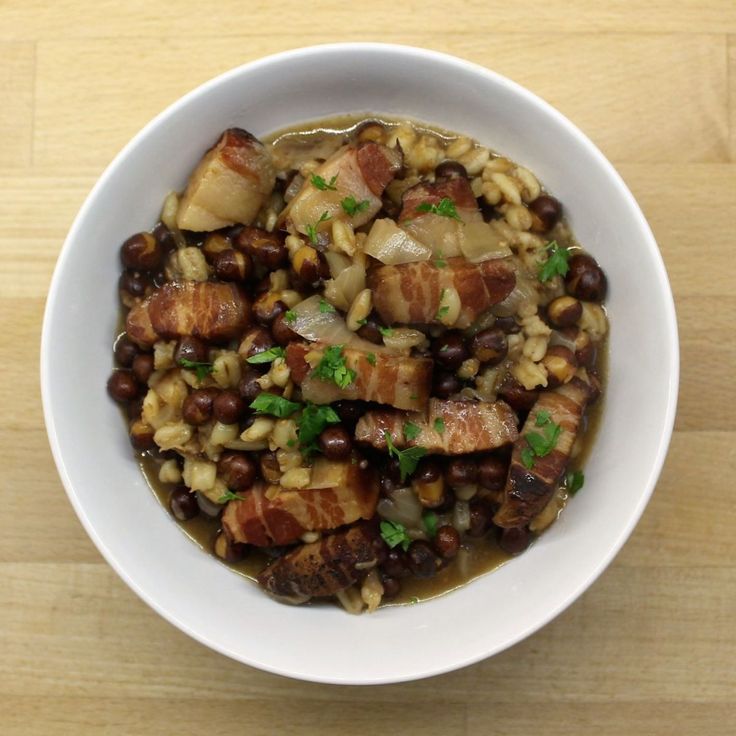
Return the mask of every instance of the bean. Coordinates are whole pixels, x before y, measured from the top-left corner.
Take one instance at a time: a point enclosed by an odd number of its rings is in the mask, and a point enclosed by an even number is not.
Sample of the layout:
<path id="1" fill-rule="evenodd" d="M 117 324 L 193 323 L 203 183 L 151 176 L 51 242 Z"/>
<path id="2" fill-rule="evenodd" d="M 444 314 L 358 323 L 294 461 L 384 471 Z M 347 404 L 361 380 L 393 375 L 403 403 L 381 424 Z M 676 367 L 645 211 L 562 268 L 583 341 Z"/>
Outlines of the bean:
<path id="1" fill-rule="evenodd" d="M 406 578 L 410 573 L 407 563 L 406 555 L 399 548 L 395 548 L 389 550 L 382 564 L 382 568 L 386 574 L 394 578 Z"/>
<path id="2" fill-rule="evenodd" d="M 528 208 L 536 218 L 534 222 L 534 229 L 540 231 L 546 231 L 551 229 L 560 219 L 562 212 L 562 207 L 560 202 L 555 198 L 548 195 L 541 195 L 529 204 Z"/>
<path id="3" fill-rule="evenodd" d="M 468 178 L 468 174 L 466 168 L 459 162 L 452 160 L 445 160 L 436 167 L 435 172 L 435 178 Z"/>
<path id="4" fill-rule="evenodd" d="M 237 422 L 244 412 L 246 407 L 244 402 L 238 393 L 232 390 L 223 390 L 214 399 L 212 405 L 213 416 L 218 421 L 224 424 L 233 424 Z"/>
<path id="5" fill-rule="evenodd" d="M 278 294 L 273 292 L 268 292 L 258 297 L 253 305 L 253 313 L 257 321 L 264 325 L 269 325 L 280 315 L 286 312 L 288 308 L 286 304 L 278 298 Z"/>
<path id="6" fill-rule="evenodd" d="M 565 295 L 554 299 L 547 307 L 547 313 L 548 321 L 554 326 L 559 328 L 568 327 L 576 324 L 582 315 L 582 306 L 580 302 L 573 297 Z"/>
<path id="7" fill-rule="evenodd" d="M 409 547 L 407 553 L 408 567 L 415 577 L 426 579 L 434 576 L 437 569 L 437 558 L 431 547 L 426 541 L 420 540 L 415 540 Z"/>
<path id="8" fill-rule="evenodd" d="M 508 469 L 508 463 L 501 458 L 495 455 L 489 454 L 481 458 L 478 462 L 478 483 L 483 487 L 489 490 L 500 490 L 505 486 Z"/>
<path id="9" fill-rule="evenodd" d="M 137 379 L 141 384 L 146 385 L 149 379 L 154 370 L 154 359 L 152 354 L 148 353 L 139 353 L 134 359 L 132 366 L 132 370 Z"/>
<path id="10" fill-rule="evenodd" d="M 213 403 L 214 399 L 217 395 L 218 391 L 213 388 L 207 388 L 193 390 L 184 400 L 182 406 L 182 416 L 185 422 L 194 426 L 199 426 L 209 421 L 212 417 Z"/>
<path id="11" fill-rule="evenodd" d="M 479 331 L 473 338 L 471 344 L 471 349 L 475 357 L 482 363 L 492 366 L 496 365 L 503 361 L 506 357 L 508 352 L 508 345 L 505 333 L 500 328 L 494 327 Z"/>
<path id="12" fill-rule="evenodd" d="M 601 302 L 605 299 L 607 288 L 607 280 L 603 271 L 595 260 L 589 255 L 580 253 L 569 259 L 568 266 L 568 272 L 565 277 L 566 290 L 573 296 L 584 301 Z"/>
<path id="13" fill-rule="evenodd" d="M 240 343 L 238 350 L 239 355 L 246 360 L 256 354 L 269 350 L 275 346 L 274 340 L 269 330 L 261 326 L 253 326 L 247 330 Z"/>
<path id="14" fill-rule="evenodd" d="M 134 375 L 130 370 L 124 369 L 116 369 L 111 375 L 107 383 L 107 389 L 110 396 L 116 401 L 123 403 L 131 401 L 139 396 L 140 387 Z"/>
<path id="15" fill-rule="evenodd" d="M 460 366 L 469 356 L 464 338 L 461 332 L 453 330 L 449 330 L 434 341 L 432 347 L 432 353 L 436 362 L 443 367 L 452 371 L 457 370 Z"/>
<path id="16" fill-rule="evenodd" d="M 382 573 L 381 577 L 381 581 L 384 591 L 382 596 L 386 599 L 390 599 L 396 597 L 401 589 L 401 582 L 396 578 Z"/>
<path id="17" fill-rule="evenodd" d="M 139 351 L 138 347 L 125 335 L 121 335 L 116 341 L 114 347 L 114 352 L 115 358 L 119 365 L 126 368 L 131 367 L 134 359 Z"/>
<path id="18" fill-rule="evenodd" d="M 490 509 L 484 503 L 471 501 L 470 508 L 470 526 L 467 532 L 469 536 L 478 538 L 484 536 L 488 530 L 491 524 L 491 516 Z"/>
<path id="19" fill-rule="evenodd" d="M 140 419 L 135 419 L 130 426 L 129 435 L 132 446 L 137 450 L 143 452 L 155 448 L 154 435 L 154 429 L 149 425 Z"/>
<path id="20" fill-rule="evenodd" d="M 438 554 L 444 559 L 453 559 L 457 554 L 460 547 L 460 536 L 457 530 L 451 525 L 444 525 L 438 528 L 434 543 L 435 548 Z"/>
<path id="21" fill-rule="evenodd" d="M 288 264 L 288 251 L 284 243 L 283 237 L 277 233 L 271 233 L 262 229 L 246 225 L 235 238 L 234 243 L 235 247 L 241 250 L 259 262 L 269 270 L 276 270 Z"/>
<path id="22" fill-rule="evenodd" d="M 357 332 L 358 336 L 365 340 L 379 345 L 383 343 L 383 337 L 380 330 L 383 326 L 374 313 L 366 317 L 366 322 Z"/>
<path id="23" fill-rule="evenodd" d="M 137 271 L 126 270 L 121 273 L 119 280 L 119 287 L 120 291 L 129 296 L 135 298 L 141 298 L 145 296 L 148 285 L 148 279 Z"/>
<path id="24" fill-rule="evenodd" d="M 252 273 L 253 269 L 252 258 L 247 254 L 231 248 L 218 253 L 213 257 L 213 261 L 216 277 L 221 280 L 237 282 L 246 281 Z"/>
<path id="25" fill-rule="evenodd" d="M 197 516 L 199 512 L 199 507 L 196 499 L 196 495 L 183 486 L 179 486 L 171 492 L 169 499 L 169 505 L 172 513 L 179 521 L 185 521 L 193 518 Z"/>
<path id="26" fill-rule="evenodd" d="M 461 390 L 462 384 L 455 374 L 446 371 L 436 370 L 433 377 L 433 384 L 432 395 L 441 398 L 448 398 Z"/>
<path id="27" fill-rule="evenodd" d="M 500 329 L 507 334 L 518 334 L 521 330 L 521 326 L 513 316 L 506 316 L 504 317 L 496 317 L 494 324 L 494 326 Z"/>
<path id="28" fill-rule="evenodd" d="M 512 528 L 503 529 L 500 536 L 498 544 L 501 549 L 511 555 L 517 555 L 527 549 L 532 540 L 532 536 L 528 529 L 524 527 L 516 527 Z"/>
<path id="29" fill-rule="evenodd" d="M 262 391 L 262 389 L 258 382 L 261 375 L 255 368 L 248 367 L 243 369 L 241 378 L 238 384 L 238 392 L 243 400 L 248 404 L 252 403 L 255 399 Z"/>
<path id="30" fill-rule="evenodd" d="M 346 429 L 339 425 L 334 425 L 323 430 L 319 436 L 318 440 L 318 444 L 321 451 L 329 460 L 342 460 L 348 458 L 352 451 L 352 441 L 350 436 Z"/>
<path id="31" fill-rule="evenodd" d="M 461 456 L 452 459 L 448 464 L 445 474 L 446 482 L 452 487 L 460 487 L 474 484 L 477 478 L 478 472 L 477 462 L 468 456 Z"/>
<path id="32" fill-rule="evenodd" d="M 178 342 L 174 355 L 174 361 L 179 366 L 182 360 L 194 362 L 207 362 L 208 358 L 208 348 L 206 344 L 198 338 L 191 335 L 181 336 Z"/>
<path id="33" fill-rule="evenodd" d="M 264 452 L 260 458 L 260 469 L 262 477 L 269 483 L 276 484 L 280 481 L 281 473 L 280 468 L 276 454 L 273 452 Z"/>
<path id="34" fill-rule="evenodd" d="M 303 245 L 298 249 L 294 255 L 292 263 L 294 269 L 298 277 L 304 282 L 311 285 L 318 283 L 322 279 L 329 278 L 329 269 L 327 264 L 316 249 L 308 245 Z"/>
<path id="35" fill-rule="evenodd" d="M 542 361 L 548 373 L 548 388 L 555 388 L 571 380 L 577 369 L 577 360 L 574 353 L 567 347 L 560 345 L 549 347 Z"/>
<path id="36" fill-rule="evenodd" d="M 286 319 L 286 313 L 282 313 L 277 316 L 272 325 L 271 330 L 273 336 L 277 343 L 282 346 L 286 346 L 291 342 L 300 338 L 291 328 L 288 321 Z"/>
<path id="37" fill-rule="evenodd" d="M 504 381 L 498 391 L 499 395 L 516 411 L 529 411 L 533 406 L 539 396 L 539 392 L 525 389 L 517 380 L 509 376 Z"/>
<path id="38" fill-rule="evenodd" d="M 250 488 L 256 480 L 258 473 L 258 469 L 255 462 L 247 454 L 236 452 L 225 452 L 221 456 L 217 464 L 218 474 L 222 477 L 228 488 L 236 492 L 246 490 Z"/>
<path id="39" fill-rule="evenodd" d="M 160 264 L 162 256 L 162 249 L 160 244 L 152 234 L 148 233 L 139 233 L 130 237 L 122 244 L 120 254 L 123 265 L 127 268 L 136 270 L 149 271 L 154 269 Z"/>

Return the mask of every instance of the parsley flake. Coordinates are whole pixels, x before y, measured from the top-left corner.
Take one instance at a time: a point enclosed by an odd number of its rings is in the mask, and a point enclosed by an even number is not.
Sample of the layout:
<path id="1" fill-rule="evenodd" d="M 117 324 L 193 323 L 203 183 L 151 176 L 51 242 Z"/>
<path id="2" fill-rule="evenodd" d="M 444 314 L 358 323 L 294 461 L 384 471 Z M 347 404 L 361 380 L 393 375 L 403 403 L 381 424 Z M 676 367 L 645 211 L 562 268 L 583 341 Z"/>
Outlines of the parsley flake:
<path id="1" fill-rule="evenodd" d="M 402 450 L 396 448 L 389 432 L 385 431 L 384 436 L 389 454 L 398 460 L 401 479 L 402 484 L 406 479 L 410 475 L 415 471 L 420 459 L 427 454 L 427 449 L 420 446 L 416 446 Z"/>
<path id="2" fill-rule="evenodd" d="M 542 424 L 539 423 L 539 413 L 534 424 L 543 428 L 542 433 L 534 432 L 528 432 L 524 436 L 528 446 L 521 451 L 521 460 L 525 467 L 529 469 L 534 468 L 535 458 L 547 456 L 556 446 L 562 427 L 554 423 L 548 416 L 543 418 Z"/>
<path id="3" fill-rule="evenodd" d="M 340 422 L 340 418 L 331 406 L 327 405 L 317 405 L 309 403 L 304 409 L 298 421 L 298 438 L 301 452 L 308 455 L 318 450 L 316 441 L 322 431 L 330 424 L 336 424 Z"/>
<path id="4" fill-rule="evenodd" d="M 427 202 L 421 203 L 415 208 L 417 212 L 424 213 L 430 213 L 457 220 L 463 222 L 460 216 L 457 212 L 455 203 L 449 197 L 443 197 L 437 205 Z"/>
<path id="5" fill-rule="evenodd" d="M 293 310 L 287 310 L 284 314 L 284 320 L 289 324 L 293 324 L 297 318 L 297 313 Z"/>
<path id="6" fill-rule="evenodd" d="M 558 245 L 557 241 L 551 241 L 545 248 L 549 253 L 547 260 L 539 266 L 538 275 L 539 282 L 547 282 L 556 275 L 565 276 L 568 271 L 568 261 L 570 257 L 570 251 L 564 246 Z"/>
<path id="7" fill-rule="evenodd" d="M 310 178 L 311 184 L 321 191 L 331 190 L 336 192 L 336 187 L 335 185 L 338 175 L 333 176 L 328 183 L 322 176 L 316 174 L 312 174 Z"/>
<path id="8" fill-rule="evenodd" d="M 438 251 L 437 257 L 434 261 L 434 265 L 438 268 L 444 268 L 447 266 L 447 262 L 444 257 L 442 251 Z"/>
<path id="9" fill-rule="evenodd" d="M 320 362 L 312 373 L 312 377 L 318 378 L 325 381 L 333 381 L 339 388 L 344 389 L 352 383 L 356 377 L 356 371 L 347 367 L 345 359 L 343 355 L 343 345 L 335 345 L 327 348 L 324 352 Z"/>
<path id="10" fill-rule="evenodd" d="M 323 314 L 330 313 L 335 313 L 336 311 L 335 307 L 329 302 L 322 297 L 319 302 L 319 312 Z"/>
<path id="11" fill-rule="evenodd" d="M 370 205 L 370 200 L 363 200 L 359 202 L 352 196 L 347 196 L 341 201 L 341 205 L 344 211 L 351 217 L 367 209 Z"/>
<path id="12" fill-rule="evenodd" d="M 414 440 L 421 432 L 421 428 L 417 425 L 411 422 L 405 422 L 403 426 L 403 432 L 406 439 L 408 441 Z"/>
<path id="13" fill-rule="evenodd" d="M 374 353 L 369 353 L 366 355 L 366 359 L 370 365 L 375 366 L 376 364 L 376 357 Z"/>
<path id="14" fill-rule="evenodd" d="M 316 245 L 318 241 L 317 238 L 317 229 L 320 224 L 327 221 L 331 219 L 330 214 L 326 211 L 324 211 L 317 222 L 313 224 L 306 224 L 307 235 L 312 244 Z"/>
<path id="15" fill-rule="evenodd" d="M 542 409 L 537 412 L 535 422 L 535 426 L 539 427 L 543 427 L 551 421 L 551 413 L 547 410 Z"/>
<path id="16" fill-rule="evenodd" d="M 389 337 L 393 335 L 393 331 L 394 332 L 392 328 L 379 326 L 378 328 L 381 335 L 385 337 Z"/>
<path id="17" fill-rule="evenodd" d="M 439 434 L 443 434 L 445 430 L 445 422 L 443 418 L 437 417 L 434 421 L 434 428 Z"/>
<path id="18" fill-rule="evenodd" d="M 255 354 L 247 358 L 246 362 L 250 364 L 260 364 L 273 362 L 277 358 L 283 358 L 285 355 L 285 349 L 277 346 Z"/>
<path id="19" fill-rule="evenodd" d="M 405 526 L 400 523 L 387 520 L 383 520 L 380 524 L 380 533 L 383 539 L 390 548 L 394 548 L 400 545 L 405 552 L 408 548 L 412 541 L 408 534 Z"/>
<path id="20" fill-rule="evenodd" d="M 226 503 L 230 501 L 239 500 L 245 500 L 243 497 L 227 489 L 219 499 L 218 497 L 218 503 L 222 504 Z"/>
<path id="21" fill-rule="evenodd" d="M 200 382 L 204 380 L 204 378 L 212 372 L 214 367 L 212 363 L 192 361 L 184 358 L 179 359 L 179 365 L 184 368 L 190 370 L 194 370 L 198 381 Z"/>
<path id="22" fill-rule="evenodd" d="M 428 511 L 423 514 L 422 519 L 427 535 L 432 539 L 436 538 L 437 532 L 438 518 L 436 513 L 432 511 Z"/>
<path id="23" fill-rule="evenodd" d="M 566 486 L 568 491 L 571 495 L 575 495 L 584 485 L 584 475 L 582 471 L 576 471 L 569 471 L 566 475 Z"/>
<path id="24" fill-rule="evenodd" d="M 281 418 L 286 418 L 301 408 L 301 404 L 287 400 L 282 397 L 269 393 L 265 392 L 258 395 L 249 407 L 254 409 L 259 413 L 272 415 Z"/>

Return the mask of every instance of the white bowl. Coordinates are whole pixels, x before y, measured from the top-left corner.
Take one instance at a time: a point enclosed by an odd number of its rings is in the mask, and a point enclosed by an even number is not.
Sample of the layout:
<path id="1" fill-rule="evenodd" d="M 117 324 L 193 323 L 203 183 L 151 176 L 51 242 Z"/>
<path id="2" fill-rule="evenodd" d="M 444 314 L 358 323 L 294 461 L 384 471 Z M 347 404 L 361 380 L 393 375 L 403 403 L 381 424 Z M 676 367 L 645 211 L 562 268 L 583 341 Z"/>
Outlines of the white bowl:
<path id="1" fill-rule="evenodd" d="M 414 48 L 375 44 L 338 44 L 285 52 L 235 69 L 190 92 L 147 125 L 112 162 L 85 201 L 66 240 L 55 271 L 45 313 L 41 357 L 42 390 L 48 435 L 59 473 L 82 524 L 107 561 L 142 599 L 177 627 L 213 649 L 255 667 L 300 679 L 347 684 L 385 683 L 420 678 L 462 667 L 501 651 L 534 632 L 572 603 L 600 574 L 627 539 L 649 499 L 664 460 L 674 420 L 678 379 L 678 343 L 674 308 L 666 273 L 654 238 L 630 191 L 598 149 L 560 113 L 526 90 L 493 72 L 450 56 Z M 111 343 L 118 321 L 118 246 L 126 236 L 154 224 L 167 191 L 182 188 L 191 169 L 224 128 L 236 125 L 259 135 L 293 124 L 348 112 L 384 113 L 418 119 L 470 135 L 530 168 L 563 203 L 578 239 L 600 262 L 610 281 L 610 372 L 603 420 L 586 471 L 586 484 L 561 517 L 531 549 L 492 574 L 431 602 L 354 617 L 333 606 L 291 607 L 279 605 L 190 542 L 153 497 L 136 464 L 118 408 L 106 396 L 105 383 L 112 366 Z"/>

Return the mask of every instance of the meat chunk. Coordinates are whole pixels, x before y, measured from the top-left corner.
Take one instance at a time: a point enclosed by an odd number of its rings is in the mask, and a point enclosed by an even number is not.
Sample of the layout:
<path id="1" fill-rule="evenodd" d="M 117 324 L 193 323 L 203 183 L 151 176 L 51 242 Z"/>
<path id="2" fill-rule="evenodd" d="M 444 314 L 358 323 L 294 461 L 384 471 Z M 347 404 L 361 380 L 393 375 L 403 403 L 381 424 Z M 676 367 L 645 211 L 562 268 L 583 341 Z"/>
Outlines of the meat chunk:
<path id="1" fill-rule="evenodd" d="M 499 401 L 495 403 L 430 399 L 427 411 L 414 413 L 391 410 L 370 410 L 361 417 L 357 424 L 355 432 L 356 441 L 368 443 L 380 450 L 386 450 L 386 432 L 390 434 L 393 444 L 397 447 L 421 446 L 433 454 L 456 455 L 491 450 L 515 441 L 518 436 L 516 415 L 506 403 Z M 404 434 L 404 426 L 408 421 L 419 429 L 418 435 L 412 440 L 407 440 Z"/>
<path id="2" fill-rule="evenodd" d="M 229 501 L 221 519 L 225 530 L 232 541 L 264 546 L 292 544 L 307 531 L 324 531 L 372 517 L 375 511 L 379 491 L 377 477 L 374 470 L 349 461 L 336 462 L 319 457 L 312 469 L 312 488 L 289 490 L 260 483 L 244 494 L 244 499 Z"/>
<path id="3" fill-rule="evenodd" d="M 131 340 L 142 346 L 150 346 L 159 338 L 173 338 L 189 334 L 213 342 L 221 342 L 235 337 L 250 322 L 250 304 L 244 294 L 235 284 L 220 282 L 187 282 L 166 282 L 146 299 L 130 311 L 126 320 L 126 331 Z"/>
<path id="4" fill-rule="evenodd" d="M 520 435 L 514 446 L 502 505 L 494 516 L 494 523 L 505 528 L 524 526 L 544 508 L 554 493 L 566 468 L 586 406 L 594 397 L 594 386 L 579 377 L 574 377 L 570 382 L 552 391 L 543 391 L 531 410 Z M 547 425 L 543 420 L 548 415 L 551 423 L 559 425 L 561 429 L 554 447 L 546 456 L 533 458 L 533 468 L 527 468 L 522 461 L 522 454 L 529 446 L 526 438 L 531 432 L 541 433 Z"/>
<path id="5" fill-rule="evenodd" d="M 412 221 L 430 214 L 417 209 L 421 204 L 438 205 L 442 199 L 451 199 L 460 217 L 474 219 L 473 213 L 479 212 L 477 201 L 473 193 L 468 179 L 463 177 L 454 177 L 450 178 L 440 177 L 434 183 L 421 182 L 407 189 L 402 196 L 402 208 L 399 221 Z"/>
<path id="6" fill-rule="evenodd" d="M 275 172 L 268 149 L 251 134 L 239 128 L 232 128 L 225 131 L 214 146 L 207 152 L 190 177 L 187 187 L 181 199 L 177 215 L 177 226 L 182 229 L 197 231 L 210 231 L 238 223 L 251 224 L 275 185 Z"/>
<path id="7" fill-rule="evenodd" d="M 331 596 L 347 588 L 364 576 L 366 571 L 377 564 L 377 550 L 381 546 L 374 526 L 362 523 L 345 531 L 338 532 L 313 543 L 302 545 L 269 565 L 258 576 L 258 583 L 271 594 L 293 603 L 301 603 L 313 597 L 324 597 Z"/>
<path id="8" fill-rule="evenodd" d="M 379 351 L 374 353 L 347 347 L 340 349 L 346 368 L 355 371 L 355 379 L 342 389 L 334 381 L 316 377 L 314 371 L 328 347 L 320 344 L 292 343 L 286 349 L 286 360 L 291 372 L 292 380 L 301 387 L 303 399 L 318 404 L 326 404 L 343 399 L 372 401 L 393 406 L 397 408 L 419 411 L 425 407 L 430 394 L 433 362 L 426 358 L 416 358 Z"/>
<path id="9" fill-rule="evenodd" d="M 296 231 L 307 235 L 309 226 L 316 226 L 318 231 L 330 229 L 334 220 L 346 221 L 356 228 L 370 221 L 381 208 L 382 204 L 380 197 L 386 186 L 401 168 L 403 159 L 400 152 L 374 142 L 367 142 L 354 146 L 347 146 L 340 149 L 313 173 L 324 181 L 326 188 L 320 189 L 308 179 L 280 216 L 281 221 Z M 346 197 L 351 197 L 362 207 L 352 215 L 344 209 L 341 203 Z"/>
<path id="10" fill-rule="evenodd" d="M 490 260 L 475 264 L 467 262 L 464 258 L 453 258 L 440 265 L 432 262 L 409 263 L 393 266 L 377 266 L 368 273 L 368 286 L 372 289 L 374 306 L 381 319 L 388 324 L 402 323 L 437 324 L 441 321 L 438 317 L 444 290 L 455 289 L 460 299 L 461 309 L 454 326 L 462 329 L 467 327 L 482 313 L 508 296 L 515 286 L 516 278 L 511 265 L 504 259 Z"/>

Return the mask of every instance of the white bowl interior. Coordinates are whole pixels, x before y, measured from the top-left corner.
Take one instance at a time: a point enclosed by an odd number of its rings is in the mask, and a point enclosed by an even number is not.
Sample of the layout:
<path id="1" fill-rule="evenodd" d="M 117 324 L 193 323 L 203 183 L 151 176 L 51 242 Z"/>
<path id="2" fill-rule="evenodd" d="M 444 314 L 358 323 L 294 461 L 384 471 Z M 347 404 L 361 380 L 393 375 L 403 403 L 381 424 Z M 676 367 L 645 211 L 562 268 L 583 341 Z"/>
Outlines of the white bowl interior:
<path id="1" fill-rule="evenodd" d="M 74 225 L 59 260 L 47 306 L 42 347 L 42 380 L 47 426 L 57 465 L 74 507 L 99 549 L 128 584 L 146 601 L 178 627 L 214 649 L 256 667 L 304 679 L 343 683 L 378 683 L 417 678 L 463 666 L 504 649 L 540 627 L 570 603 L 594 580 L 627 538 L 645 506 L 664 459 L 674 416 L 678 369 L 677 337 L 671 293 L 655 241 L 633 198 L 608 162 L 578 130 L 544 102 L 499 76 L 451 57 L 404 47 L 354 43 L 289 52 L 236 69 L 186 96 L 146 127 L 113 162 L 87 200 Z M 331 606 L 293 608 L 278 605 L 191 543 L 157 503 L 136 466 L 119 411 L 106 396 L 104 386 L 112 365 L 111 345 L 118 318 L 116 287 L 119 243 L 130 234 L 154 224 L 167 191 L 181 188 L 199 157 L 225 127 L 239 125 L 259 136 L 288 125 L 347 112 L 373 112 L 407 116 L 468 134 L 529 167 L 564 204 L 578 239 L 598 258 L 609 277 L 610 371 L 603 422 L 586 469 L 586 484 L 559 520 L 529 551 L 497 571 L 453 593 L 421 605 L 379 610 L 375 615 L 353 617 Z"/>

